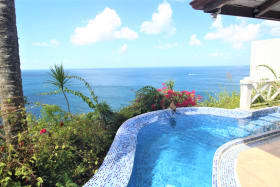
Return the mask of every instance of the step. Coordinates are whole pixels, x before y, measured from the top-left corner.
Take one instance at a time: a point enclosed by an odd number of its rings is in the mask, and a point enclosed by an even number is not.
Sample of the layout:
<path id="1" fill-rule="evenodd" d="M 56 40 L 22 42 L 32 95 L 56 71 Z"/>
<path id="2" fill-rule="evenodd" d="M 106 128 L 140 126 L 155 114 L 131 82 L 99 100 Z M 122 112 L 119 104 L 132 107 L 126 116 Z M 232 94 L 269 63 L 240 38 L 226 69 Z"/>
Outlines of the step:
<path id="1" fill-rule="evenodd" d="M 280 118 L 276 117 L 268 116 L 263 116 L 265 117 L 261 117 L 257 119 L 262 120 L 274 123 L 276 122 L 280 122 Z"/>
<path id="2" fill-rule="evenodd" d="M 240 126 L 239 127 L 247 131 L 248 132 L 255 134 L 256 133 L 260 133 L 265 131 L 266 129 L 266 127 L 254 124 L 250 122 L 250 123 L 246 125 Z"/>
<path id="3" fill-rule="evenodd" d="M 275 117 L 280 119 L 280 113 L 272 113 L 267 115 L 270 116 Z"/>
<path id="4" fill-rule="evenodd" d="M 273 122 L 265 121 L 267 120 L 258 119 L 257 120 L 253 120 L 249 122 L 252 124 L 256 124 L 255 125 L 264 127 L 268 126 L 273 125 Z"/>

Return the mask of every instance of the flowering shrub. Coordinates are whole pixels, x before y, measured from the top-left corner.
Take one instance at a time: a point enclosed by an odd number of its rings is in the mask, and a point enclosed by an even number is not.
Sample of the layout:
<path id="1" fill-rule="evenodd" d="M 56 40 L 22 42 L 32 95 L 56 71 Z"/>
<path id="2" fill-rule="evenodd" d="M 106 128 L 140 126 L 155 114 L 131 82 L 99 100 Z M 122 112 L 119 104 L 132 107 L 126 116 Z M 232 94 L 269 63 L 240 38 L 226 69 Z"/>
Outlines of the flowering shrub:
<path id="1" fill-rule="evenodd" d="M 195 91 L 190 92 L 188 91 L 175 91 L 174 88 L 174 83 L 173 81 L 169 81 L 167 82 L 162 84 L 163 87 L 161 89 L 157 89 L 153 87 L 149 86 L 146 86 L 141 89 L 137 91 L 135 103 L 130 107 L 134 107 L 134 111 L 135 111 L 139 114 L 146 112 L 152 111 L 156 110 L 169 108 L 172 102 L 176 107 L 187 107 L 196 106 L 198 101 L 202 99 L 200 95 L 196 95 Z"/>
<path id="2" fill-rule="evenodd" d="M 194 90 L 191 92 L 185 90 L 183 91 L 177 91 L 173 90 L 174 84 L 172 81 L 168 81 L 170 82 L 162 83 L 163 87 L 161 89 L 157 89 L 157 91 L 164 97 L 161 97 L 161 99 L 159 103 L 153 103 L 151 106 L 152 110 L 163 109 L 165 109 L 169 107 L 172 102 L 173 102 L 176 107 L 187 107 L 196 106 L 198 101 L 202 99 L 203 98 L 199 95 L 196 95 L 195 91 Z"/>
<path id="3" fill-rule="evenodd" d="M 81 186 L 86 182 L 96 173 L 98 168 L 102 162 L 109 148 L 114 136 L 115 130 L 108 129 L 98 121 L 93 120 L 84 114 L 71 115 L 71 117 L 57 106 L 51 105 L 42 105 L 41 118 L 37 119 L 29 114 L 27 118 L 28 129 L 18 136 L 18 144 L 9 151 L 5 142 L 0 142 L 0 187 L 11 186 L 56 186 L 60 187 L 65 186 Z"/>

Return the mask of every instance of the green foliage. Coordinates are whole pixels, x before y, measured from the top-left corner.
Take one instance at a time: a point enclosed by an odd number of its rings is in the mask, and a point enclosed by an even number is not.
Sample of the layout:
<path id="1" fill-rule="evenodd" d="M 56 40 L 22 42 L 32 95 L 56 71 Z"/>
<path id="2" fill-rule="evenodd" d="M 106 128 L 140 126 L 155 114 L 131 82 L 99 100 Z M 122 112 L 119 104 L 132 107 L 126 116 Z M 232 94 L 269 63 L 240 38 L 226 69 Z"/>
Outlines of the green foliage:
<path id="1" fill-rule="evenodd" d="M 124 122 L 127 119 L 129 119 L 138 115 L 142 114 L 141 109 L 142 108 L 137 106 L 140 106 L 136 103 L 133 104 L 125 107 L 123 107 L 117 114 L 121 117 L 119 118 L 125 119 Z"/>
<path id="2" fill-rule="evenodd" d="M 85 183 L 96 172 L 108 150 L 113 139 L 115 131 L 107 128 L 101 123 L 90 118 L 86 114 L 74 115 L 71 118 L 57 106 L 51 105 L 42 105 L 41 117 L 37 120 L 33 115 L 28 115 L 28 130 L 18 136 L 18 145 L 12 148 L 13 152 L 9 153 L 5 143 L 0 146 L 1 151 L 0 156 L 0 182 L 2 186 L 23 186 L 27 185 L 38 186 L 42 185 L 45 186 L 79 186 Z"/>
<path id="3" fill-rule="evenodd" d="M 60 65 L 54 65 L 54 67 L 51 67 L 50 70 L 49 74 L 51 78 L 51 79 L 47 81 L 49 83 L 55 86 L 58 90 L 52 92 L 46 93 L 50 95 L 62 93 L 63 94 L 66 101 L 67 106 L 69 114 L 70 112 L 70 107 L 68 99 L 65 93 L 66 86 L 68 85 L 70 81 L 70 77 L 68 75 L 65 71 L 62 64 Z"/>
<path id="4" fill-rule="evenodd" d="M 275 79 L 274 81 L 270 82 L 270 93 L 267 89 L 261 90 L 260 89 L 261 94 L 266 97 L 260 97 L 253 103 L 252 107 L 270 106 L 272 106 L 279 105 L 280 97 L 280 95 L 279 95 L 274 98 L 275 97 L 270 97 L 273 96 L 275 94 L 279 93 L 280 87 L 280 80 L 279 82 L 280 74 L 278 77 L 275 70 L 269 66 L 264 64 L 262 64 L 256 67 L 263 67 L 269 70 L 274 77 Z M 265 82 L 258 84 L 258 88 L 261 88 L 263 85 L 264 87 Z M 253 95 L 257 94 L 254 90 Z"/>
<path id="5" fill-rule="evenodd" d="M 91 97 L 95 103 L 98 103 L 98 98 L 95 94 L 94 91 L 88 82 L 84 79 L 78 76 L 74 76 L 72 75 L 68 77 L 72 79 L 76 79 L 80 81 L 81 81 L 88 90 L 90 93 Z"/>
<path id="6" fill-rule="evenodd" d="M 65 90 L 65 92 L 66 92 L 74 95 L 82 99 L 90 108 L 94 109 L 95 107 L 95 105 L 89 97 L 85 96 L 82 92 L 68 89 L 67 87 Z"/>
<path id="7" fill-rule="evenodd" d="M 158 92 L 157 89 L 151 86 L 145 86 L 137 91 L 136 94 L 136 99 L 134 105 L 135 108 L 141 113 L 149 112 L 153 110 L 150 106 L 154 105 L 159 108 L 161 107 L 161 102 L 163 98 L 163 95 Z"/>
<path id="8" fill-rule="evenodd" d="M 240 101 L 240 97 L 239 93 L 235 92 L 230 93 L 225 90 L 225 91 L 218 94 L 212 95 L 208 94 L 208 99 L 204 101 L 199 103 L 199 106 L 206 107 L 213 107 L 230 109 L 239 108 Z"/>
<path id="9" fill-rule="evenodd" d="M 78 76 L 70 75 L 66 73 L 63 67 L 63 65 L 54 65 L 54 68 L 51 68 L 49 74 L 51 78 L 52 79 L 47 82 L 57 87 L 58 89 L 59 90 L 52 91 L 44 94 L 50 95 L 54 95 L 62 93 L 64 96 L 68 107 L 68 111 L 70 114 L 70 107 L 66 93 L 72 94 L 82 99 L 90 108 L 95 109 L 97 104 L 98 104 L 98 98 L 95 94 L 94 91 L 88 82 L 84 79 Z M 75 79 L 83 83 L 84 85 L 88 90 L 90 94 L 90 97 L 89 97 L 85 95 L 81 92 L 76 90 L 73 90 L 69 88 L 69 83 L 71 79 Z"/>
<path id="10" fill-rule="evenodd" d="M 50 68 L 50 72 L 49 74 L 51 78 L 48 82 L 56 87 L 60 90 L 63 91 L 67 84 L 69 83 L 70 79 L 68 75 L 64 70 L 62 63 L 61 65 L 53 65 L 55 66 Z"/>
<path id="11" fill-rule="evenodd" d="M 169 80 L 169 82 L 168 80 L 165 84 L 168 89 L 169 90 L 173 90 L 174 88 L 174 83 L 175 85 L 174 81 Z"/>
<path id="12" fill-rule="evenodd" d="M 276 72 L 273 70 L 274 69 L 269 66 L 264 64 L 260 64 L 262 65 L 258 65 L 257 67 L 263 67 L 269 70 L 273 75 L 276 80 L 278 78 Z"/>
<path id="13" fill-rule="evenodd" d="M 134 108 L 137 108 L 137 111 L 140 111 L 140 113 L 143 113 L 156 110 L 170 108 L 174 109 L 172 110 L 176 110 L 176 107 L 186 107 L 195 106 L 197 103 L 201 98 L 201 96 L 195 94 L 195 91 L 189 92 L 185 90 L 181 91 L 175 91 L 173 90 L 174 86 L 174 82 L 173 81 L 169 81 L 161 84 L 164 86 L 162 89 L 157 89 L 151 86 L 146 86 L 142 88 L 136 92 L 136 99 L 134 103 L 133 104 Z"/>

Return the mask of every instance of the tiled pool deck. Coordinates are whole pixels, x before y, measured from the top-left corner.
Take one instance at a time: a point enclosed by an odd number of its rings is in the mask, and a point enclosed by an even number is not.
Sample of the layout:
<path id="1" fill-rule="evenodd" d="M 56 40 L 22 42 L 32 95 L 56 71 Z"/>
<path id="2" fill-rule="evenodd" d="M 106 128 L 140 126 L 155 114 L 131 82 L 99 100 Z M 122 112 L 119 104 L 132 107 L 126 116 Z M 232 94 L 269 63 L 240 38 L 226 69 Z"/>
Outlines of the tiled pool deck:
<path id="1" fill-rule="evenodd" d="M 227 143 L 220 147 L 218 149 L 215 154 L 213 162 L 212 183 L 212 187 L 237 187 L 241 186 L 239 179 L 239 178 L 236 172 L 237 162 L 238 157 L 241 152 L 266 143 L 275 137 L 279 137 L 280 135 L 280 130 L 272 130 L 272 131 L 258 135 L 257 135 L 242 139 L 237 139 Z"/>
<path id="2" fill-rule="evenodd" d="M 91 186 L 98 187 L 127 187 L 132 171 L 133 166 L 136 147 L 137 135 L 140 129 L 146 125 L 159 120 L 163 119 L 167 119 L 172 116 L 172 112 L 169 110 L 161 110 L 140 115 L 130 119 L 125 122 L 119 129 L 112 144 L 110 149 L 97 173 L 83 186 L 87 187 Z M 270 108 L 263 110 L 259 110 L 252 112 L 239 110 L 237 109 L 232 110 L 215 108 L 201 107 L 191 107 L 187 108 L 181 108 L 177 109 L 177 113 L 180 113 L 188 115 L 205 114 L 229 117 L 240 119 L 255 116 L 261 115 L 278 111 L 277 107 Z M 218 163 L 220 163 L 220 153 L 224 152 L 220 147 L 214 157 L 213 166 L 213 186 L 217 186 L 221 181 L 217 179 L 217 168 L 219 167 Z"/>
<path id="3" fill-rule="evenodd" d="M 280 185 L 279 175 L 280 171 L 280 136 L 277 136 L 265 141 L 260 142 L 259 144 L 253 147 L 251 145 L 250 148 L 243 151 L 238 154 L 236 167 L 235 169 L 241 185 L 245 187 L 279 187 Z"/>

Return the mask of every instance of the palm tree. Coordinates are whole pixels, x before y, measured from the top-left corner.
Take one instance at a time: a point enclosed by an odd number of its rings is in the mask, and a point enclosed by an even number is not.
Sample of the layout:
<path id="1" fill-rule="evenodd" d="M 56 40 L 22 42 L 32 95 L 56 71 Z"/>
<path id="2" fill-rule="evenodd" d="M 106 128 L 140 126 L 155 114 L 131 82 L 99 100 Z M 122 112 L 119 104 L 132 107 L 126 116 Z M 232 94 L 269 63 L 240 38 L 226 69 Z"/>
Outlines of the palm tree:
<path id="1" fill-rule="evenodd" d="M 12 137 L 16 136 L 19 132 L 23 130 L 25 126 L 23 120 L 25 116 L 23 112 L 18 112 L 24 108 L 24 101 L 22 87 L 22 83 L 20 66 L 20 62 L 18 40 L 16 22 L 15 8 L 15 4 L 14 0 L 0 0 L 0 91 L 1 109 L 1 113 L 4 130 L 7 143 L 12 143 Z"/>
<path id="2" fill-rule="evenodd" d="M 81 98 L 90 108 L 95 109 L 99 103 L 98 101 L 98 97 L 95 95 L 94 91 L 88 82 L 84 79 L 78 76 L 75 76 L 71 75 L 71 76 L 64 70 L 63 65 L 54 65 L 54 67 L 51 67 L 50 70 L 49 74 L 51 78 L 51 80 L 46 81 L 58 88 L 56 91 L 49 92 L 47 93 L 43 93 L 43 95 L 54 95 L 62 93 L 64 95 L 68 109 L 69 114 L 70 112 L 70 107 L 68 99 L 66 95 L 66 93 L 68 93 L 76 96 Z M 72 79 L 78 80 L 79 81 L 84 84 L 84 85 L 88 90 L 89 92 L 91 97 L 85 96 L 82 92 L 70 89 L 69 88 L 68 86 L 70 86 L 69 84 Z"/>
<path id="3" fill-rule="evenodd" d="M 70 112 L 70 107 L 68 99 L 66 95 L 66 91 L 67 89 L 66 87 L 70 80 L 70 78 L 66 72 L 65 72 L 62 64 L 60 65 L 53 65 L 55 66 L 50 68 L 50 72 L 49 74 L 51 78 L 48 82 L 58 88 L 56 89 L 59 89 L 53 92 L 47 93 L 50 94 L 57 94 L 61 93 L 63 94 L 66 101 L 67 106 L 69 114 Z"/>

